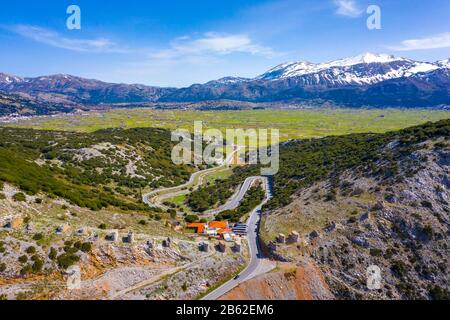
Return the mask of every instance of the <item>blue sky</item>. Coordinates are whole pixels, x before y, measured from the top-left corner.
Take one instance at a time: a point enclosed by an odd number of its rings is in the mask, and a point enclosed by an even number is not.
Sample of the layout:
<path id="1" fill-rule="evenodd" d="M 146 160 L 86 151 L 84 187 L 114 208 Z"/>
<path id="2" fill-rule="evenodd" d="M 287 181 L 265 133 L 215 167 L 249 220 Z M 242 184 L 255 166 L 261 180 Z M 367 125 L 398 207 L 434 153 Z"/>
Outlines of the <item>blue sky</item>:
<path id="1" fill-rule="evenodd" d="M 167 0 L 163 1 L 145 0 L 111 0 L 107 1 L 89 0 L 22 0 L 3 2 L 0 12 L 0 71 L 21 76 L 34 76 L 61 73 L 72 74 L 106 81 L 180 87 L 228 76 L 254 77 L 283 62 L 299 60 L 322 62 L 366 52 L 388 53 L 420 60 L 433 61 L 450 57 L 450 0 L 213 0 Z M 382 30 L 370 30 L 366 27 L 367 7 L 371 4 L 379 5 L 382 13 Z M 73 3 L 81 8 L 81 30 L 68 30 L 66 26 L 66 8 Z"/>

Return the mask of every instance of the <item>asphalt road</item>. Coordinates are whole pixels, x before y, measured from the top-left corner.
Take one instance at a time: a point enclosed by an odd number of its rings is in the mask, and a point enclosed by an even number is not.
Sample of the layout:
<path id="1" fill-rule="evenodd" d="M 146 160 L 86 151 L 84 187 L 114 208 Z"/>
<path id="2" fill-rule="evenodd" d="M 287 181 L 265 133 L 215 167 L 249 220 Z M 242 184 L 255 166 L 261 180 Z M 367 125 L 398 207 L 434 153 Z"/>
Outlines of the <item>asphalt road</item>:
<path id="1" fill-rule="evenodd" d="M 221 212 L 228 210 L 232 210 L 237 208 L 247 192 L 257 180 L 261 180 L 263 178 L 259 177 L 248 177 L 244 182 L 238 191 L 222 206 L 214 210 L 211 210 L 204 213 L 208 215 L 214 216 Z"/>
<path id="2" fill-rule="evenodd" d="M 248 230 L 247 238 L 249 247 L 250 261 L 246 268 L 235 278 L 227 282 L 204 297 L 203 300 L 216 300 L 240 284 L 264 272 L 263 263 L 264 260 L 259 243 L 259 230 L 262 212 L 262 208 L 272 197 L 270 182 L 268 178 L 264 177 L 253 177 L 246 180 L 252 180 L 253 182 L 259 179 L 264 181 L 266 193 L 266 199 L 257 207 L 251 213 L 247 222 Z M 244 193 L 251 187 L 251 182 L 250 184 L 244 185 L 239 194 Z M 247 189 L 243 188 L 247 185 Z"/>

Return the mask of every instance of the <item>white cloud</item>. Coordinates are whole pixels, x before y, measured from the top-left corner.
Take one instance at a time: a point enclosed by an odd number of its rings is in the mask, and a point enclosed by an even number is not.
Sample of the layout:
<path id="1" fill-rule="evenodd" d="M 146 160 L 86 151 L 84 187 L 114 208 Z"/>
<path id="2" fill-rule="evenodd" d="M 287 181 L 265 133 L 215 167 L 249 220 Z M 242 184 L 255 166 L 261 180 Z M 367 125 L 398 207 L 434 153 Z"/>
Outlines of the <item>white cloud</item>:
<path id="1" fill-rule="evenodd" d="M 405 51 L 424 50 L 431 49 L 446 48 L 450 47 L 450 33 L 446 32 L 438 35 L 431 36 L 426 38 L 417 39 L 403 40 L 399 46 L 392 46 L 388 48 L 397 51 Z"/>
<path id="2" fill-rule="evenodd" d="M 188 36 L 178 38 L 171 42 L 170 47 L 159 51 L 151 55 L 152 58 L 161 59 L 172 59 L 182 57 L 186 57 L 210 55 L 216 55 L 220 56 L 235 53 L 245 53 L 267 57 L 272 57 L 278 55 L 273 49 L 256 44 L 248 35 L 242 34 L 222 34 L 210 32 L 204 34 L 200 37 L 194 39 Z"/>
<path id="3" fill-rule="evenodd" d="M 335 5 L 337 6 L 337 10 L 336 12 L 337 14 L 349 17 L 359 17 L 362 13 L 363 12 L 358 6 L 355 0 L 334 0 Z"/>
<path id="4" fill-rule="evenodd" d="M 126 50 L 120 48 L 113 42 L 105 38 L 89 39 L 67 38 L 54 31 L 37 26 L 25 25 L 17 25 L 10 27 L 8 29 L 23 37 L 45 44 L 55 47 L 73 51 L 84 52 L 99 52 L 122 53 L 126 52 Z"/>

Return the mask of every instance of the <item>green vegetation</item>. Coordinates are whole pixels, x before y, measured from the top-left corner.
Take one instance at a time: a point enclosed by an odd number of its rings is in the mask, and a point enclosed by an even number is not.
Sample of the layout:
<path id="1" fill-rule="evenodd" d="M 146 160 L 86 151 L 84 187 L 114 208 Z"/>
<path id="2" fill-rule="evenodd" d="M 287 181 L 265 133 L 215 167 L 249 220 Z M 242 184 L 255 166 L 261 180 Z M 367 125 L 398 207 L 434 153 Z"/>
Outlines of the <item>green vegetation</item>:
<path id="1" fill-rule="evenodd" d="M 18 202 L 24 202 L 26 201 L 26 197 L 25 194 L 24 194 L 20 192 L 21 193 L 17 193 L 13 196 L 13 200 L 17 201 Z"/>
<path id="2" fill-rule="evenodd" d="M 188 195 L 186 202 L 191 209 L 196 212 L 202 212 L 215 207 L 225 204 L 228 199 L 233 195 L 235 188 L 244 180 L 233 175 L 233 179 L 221 180 L 215 184 L 211 185 L 202 186 L 195 191 Z"/>
<path id="3" fill-rule="evenodd" d="M 198 221 L 200 220 L 199 217 L 197 215 L 188 215 L 185 217 L 185 221 L 188 223 L 200 222 Z"/>
<path id="4" fill-rule="evenodd" d="M 251 212 L 255 208 L 262 203 L 265 197 L 265 193 L 264 189 L 260 186 L 252 186 L 248 191 L 244 197 L 238 208 L 234 210 L 229 210 L 222 212 L 216 216 L 216 220 L 228 220 L 234 222 L 239 222 L 243 217 Z"/>
<path id="5" fill-rule="evenodd" d="M 291 196 L 300 189 L 309 187 L 315 183 L 326 180 L 330 181 L 329 189 L 325 197 L 327 201 L 334 201 L 337 188 L 341 188 L 339 175 L 349 169 L 359 173 L 363 176 L 378 178 L 383 184 L 389 184 L 405 176 L 410 176 L 421 169 L 424 160 L 419 157 L 415 159 L 405 157 L 419 148 L 418 144 L 427 140 L 443 138 L 448 140 L 450 136 L 450 120 L 443 120 L 435 123 L 429 123 L 399 131 L 382 134 L 356 134 L 318 139 L 295 141 L 284 144 L 280 150 L 280 171 L 273 177 L 274 189 L 274 197 L 266 206 L 272 209 L 284 206 L 291 202 Z M 260 174 L 260 168 L 257 166 L 235 167 L 233 176 L 217 185 L 200 188 L 189 196 L 188 203 L 193 210 L 200 211 L 224 202 L 232 193 L 233 188 L 247 177 Z M 343 189 L 349 188 L 342 185 Z M 430 230 L 425 230 L 428 234 Z"/>
<path id="6" fill-rule="evenodd" d="M 0 181 L 10 183 L 19 187 L 23 192 L 32 195 L 42 192 L 69 200 L 72 204 L 97 210 L 111 206 L 126 210 L 143 211 L 149 208 L 139 200 L 142 188 L 154 188 L 178 185 L 186 181 L 194 169 L 187 166 L 177 166 L 171 162 L 171 151 L 174 144 L 170 139 L 170 133 L 164 130 L 150 129 L 142 129 L 122 130 L 118 129 L 104 130 L 89 134 L 41 131 L 22 129 L 0 128 Z M 138 157 L 140 161 L 135 163 L 134 175 L 126 174 L 131 162 Z M 19 193 L 14 196 L 15 201 L 25 201 L 25 194 Z"/>
<path id="7" fill-rule="evenodd" d="M 57 256 L 57 250 L 53 247 L 51 247 L 48 257 L 50 258 L 48 259 L 55 260 L 56 260 Z"/>
<path id="8" fill-rule="evenodd" d="M 227 128 L 275 128 L 280 129 L 282 140 L 296 139 L 369 132 L 380 133 L 397 130 L 429 121 L 436 121 L 449 118 L 449 111 L 431 110 L 371 109 L 315 109 L 293 110 L 259 110 L 237 111 L 180 111 L 176 110 L 166 111 L 147 109 L 115 109 L 104 112 L 92 112 L 85 115 L 63 115 L 50 118 L 43 118 L 27 120 L 11 125 L 22 127 L 50 130 L 63 130 L 83 132 L 91 132 L 112 127 L 121 128 L 164 128 L 168 129 L 185 128 L 192 131 L 194 121 L 203 120 L 205 128 L 217 128 L 223 130 Z"/>
<path id="9" fill-rule="evenodd" d="M 73 253 L 67 253 L 67 252 L 57 257 L 57 261 L 58 265 L 61 269 L 66 269 L 78 262 L 81 259 Z"/>

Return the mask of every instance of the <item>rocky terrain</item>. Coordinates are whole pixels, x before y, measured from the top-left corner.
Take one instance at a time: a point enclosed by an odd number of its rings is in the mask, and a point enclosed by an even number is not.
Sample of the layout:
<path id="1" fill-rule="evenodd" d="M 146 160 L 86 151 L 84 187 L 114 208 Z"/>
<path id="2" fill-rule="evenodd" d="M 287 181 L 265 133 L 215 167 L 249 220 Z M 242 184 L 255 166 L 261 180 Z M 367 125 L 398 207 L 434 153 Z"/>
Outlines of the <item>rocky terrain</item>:
<path id="1" fill-rule="evenodd" d="M 223 279 L 230 276 L 244 265 L 247 253 L 244 249 L 241 254 L 234 252 L 228 247 L 224 253 L 214 250 L 215 241 L 210 242 L 211 251 L 206 252 L 199 251 L 199 244 L 209 240 L 197 239 L 195 235 L 186 235 L 173 225 L 169 219 L 156 220 L 145 213 L 128 213 L 112 210 L 101 210 L 96 212 L 70 204 L 62 199 L 52 199 L 43 194 L 30 196 L 20 199 L 16 196 L 21 191 L 6 183 L 1 190 L 0 209 L 0 299 L 37 299 L 41 300 L 52 299 L 88 300 L 93 299 L 194 299 Z M 67 269 L 73 266 L 79 266 L 81 279 L 80 288 L 69 288 L 67 283 L 69 275 Z"/>
<path id="2" fill-rule="evenodd" d="M 290 263 L 284 263 L 279 265 L 277 269 L 269 273 L 247 281 L 220 298 L 220 300 L 328 300 L 334 298 L 320 270 L 306 259 L 302 259 L 297 265 Z"/>

